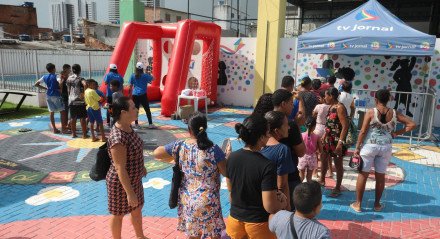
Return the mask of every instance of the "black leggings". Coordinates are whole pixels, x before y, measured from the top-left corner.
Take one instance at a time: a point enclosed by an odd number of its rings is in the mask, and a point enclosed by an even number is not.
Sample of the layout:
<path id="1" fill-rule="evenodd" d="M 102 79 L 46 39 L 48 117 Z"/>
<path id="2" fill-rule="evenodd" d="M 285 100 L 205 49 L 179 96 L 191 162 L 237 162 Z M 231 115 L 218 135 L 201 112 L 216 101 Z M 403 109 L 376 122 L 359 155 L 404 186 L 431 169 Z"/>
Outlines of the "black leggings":
<path id="1" fill-rule="evenodd" d="M 149 124 L 152 124 L 152 118 L 148 100 L 146 94 L 141 94 L 143 95 L 132 95 L 132 98 L 134 102 L 136 108 L 139 109 L 139 107 L 141 104 L 146 113 L 148 120 Z M 137 121 L 136 119 L 135 124 L 138 124 L 138 120 Z"/>

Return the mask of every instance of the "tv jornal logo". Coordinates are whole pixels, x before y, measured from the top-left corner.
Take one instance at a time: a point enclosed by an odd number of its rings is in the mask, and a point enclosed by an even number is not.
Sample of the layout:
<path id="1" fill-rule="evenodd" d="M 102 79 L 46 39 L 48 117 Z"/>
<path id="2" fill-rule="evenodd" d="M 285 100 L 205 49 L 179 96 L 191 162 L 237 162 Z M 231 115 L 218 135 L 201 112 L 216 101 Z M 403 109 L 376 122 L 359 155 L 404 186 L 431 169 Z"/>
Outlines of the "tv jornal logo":
<path id="1" fill-rule="evenodd" d="M 360 12 L 355 16 L 356 20 L 361 21 L 373 21 L 378 19 L 377 13 L 374 10 L 370 10 L 362 9 L 361 12 Z"/>

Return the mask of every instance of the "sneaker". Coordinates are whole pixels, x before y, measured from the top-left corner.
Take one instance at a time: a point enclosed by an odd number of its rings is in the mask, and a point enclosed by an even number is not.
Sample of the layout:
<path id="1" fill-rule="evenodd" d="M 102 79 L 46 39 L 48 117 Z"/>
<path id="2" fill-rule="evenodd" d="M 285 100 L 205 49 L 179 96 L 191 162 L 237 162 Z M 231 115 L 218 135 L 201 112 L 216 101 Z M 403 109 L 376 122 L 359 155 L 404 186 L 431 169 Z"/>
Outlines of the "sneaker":
<path id="1" fill-rule="evenodd" d="M 158 127 L 153 124 L 149 124 L 148 128 L 151 129 L 155 129 Z"/>
<path id="2" fill-rule="evenodd" d="M 141 126 L 139 124 L 135 124 L 134 128 L 137 129 L 141 129 Z"/>

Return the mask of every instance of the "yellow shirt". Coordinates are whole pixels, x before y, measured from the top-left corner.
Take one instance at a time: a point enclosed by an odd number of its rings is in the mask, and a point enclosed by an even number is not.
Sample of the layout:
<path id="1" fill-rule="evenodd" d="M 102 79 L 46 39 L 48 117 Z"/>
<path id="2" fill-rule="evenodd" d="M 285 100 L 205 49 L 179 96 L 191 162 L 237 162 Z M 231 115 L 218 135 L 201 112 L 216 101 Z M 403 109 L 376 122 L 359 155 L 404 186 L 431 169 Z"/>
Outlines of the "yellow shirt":
<path id="1" fill-rule="evenodd" d="M 99 103 L 99 102 L 101 99 L 99 95 L 98 95 L 94 89 L 89 89 L 91 88 L 87 89 L 86 88 L 84 96 L 86 104 L 87 104 L 87 110 L 90 106 L 93 110 L 97 110 L 100 108 Z"/>

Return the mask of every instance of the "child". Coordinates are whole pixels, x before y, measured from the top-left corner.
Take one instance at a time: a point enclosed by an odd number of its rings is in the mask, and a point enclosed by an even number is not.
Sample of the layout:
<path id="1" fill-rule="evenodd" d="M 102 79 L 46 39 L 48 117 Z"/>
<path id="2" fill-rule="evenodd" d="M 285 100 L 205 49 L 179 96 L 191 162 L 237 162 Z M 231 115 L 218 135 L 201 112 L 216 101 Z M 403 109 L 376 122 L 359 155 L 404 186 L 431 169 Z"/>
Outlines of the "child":
<path id="1" fill-rule="evenodd" d="M 327 116 L 330 105 L 326 104 L 324 97 L 325 95 L 325 91 L 321 91 L 320 94 L 319 100 L 320 100 L 318 105 L 316 105 L 312 113 L 313 117 L 317 119 L 316 120 L 317 125 L 314 133 L 318 135 L 321 139 L 325 132 L 326 115 Z"/>
<path id="2" fill-rule="evenodd" d="M 62 89 L 60 88 L 60 84 L 57 80 L 57 76 L 55 74 L 56 69 L 54 64 L 50 63 L 46 64 L 46 69 L 49 73 L 40 78 L 35 84 L 36 87 L 41 89 L 46 90 L 46 98 L 48 109 L 50 113 L 50 120 L 52 128 L 54 133 L 58 134 L 60 131 L 56 128 L 54 116 L 54 112 L 60 112 L 62 119 L 66 118 L 63 101 L 61 95 Z M 40 84 L 44 82 L 46 86 L 46 88 Z M 65 133 L 65 127 L 61 127 L 63 128 L 63 133 Z"/>
<path id="3" fill-rule="evenodd" d="M 276 234 L 277 238 L 290 239 L 296 238 L 307 239 L 327 239 L 331 238 L 329 229 L 319 222 L 315 217 L 319 214 L 322 207 L 322 193 L 320 184 L 314 181 L 299 184 L 295 189 L 293 195 L 294 201 L 294 205 L 296 209 L 295 213 L 282 210 L 269 216 L 269 229 Z"/>
<path id="4" fill-rule="evenodd" d="M 111 116 L 112 114 L 112 102 L 119 98 L 123 96 L 122 92 L 118 90 L 120 89 L 120 83 L 118 80 L 114 80 L 110 82 L 110 91 L 114 93 L 111 94 L 110 100 L 112 101 L 108 101 L 108 112 L 107 117 L 109 117 Z M 110 122 L 110 119 L 111 118 L 107 118 L 107 122 Z M 114 122 L 113 123 L 112 121 L 110 125 L 113 126 Z"/>
<path id="5" fill-rule="evenodd" d="M 101 136 L 101 140 L 102 142 L 106 142 L 107 138 L 105 137 L 101 112 L 99 102 L 101 98 L 96 92 L 97 84 L 98 86 L 97 82 L 92 79 L 88 79 L 90 80 L 87 80 L 87 88 L 85 91 L 85 101 L 87 105 L 87 113 L 90 123 L 92 139 L 92 142 L 95 142 L 99 140 L 95 135 L 94 126 L 95 121 L 96 121 L 100 130 Z"/>
<path id="6" fill-rule="evenodd" d="M 321 91 L 319 99 L 320 99 L 320 103 L 317 105 L 313 111 L 313 117 L 316 118 L 316 123 L 317 123 L 315 128 L 314 133 L 318 135 L 321 141 L 325 133 L 325 129 L 326 117 L 327 116 L 330 105 L 326 104 L 325 99 L 325 91 Z M 331 161 L 329 161 L 329 176 L 333 175 L 332 164 L 331 166 Z M 320 159 L 322 151 L 318 151 L 318 161 L 322 161 Z M 317 174 L 317 170 L 314 170 L 313 176 L 317 178 L 318 176 Z"/>
<path id="7" fill-rule="evenodd" d="M 68 121 L 69 104 L 68 103 L 68 93 L 67 86 L 66 82 L 71 73 L 71 67 L 69 64 L 65 64 L 64 63 L 62 72 L 59 74 L 59 78 L 57 79 L 60 85 L 61 91 L 61 96 L 63 101 L 65 112 L 65 117 L 61 117 L 62 132 L 68 134 L 69 134 L 70 128 L 70 124 Z"/>
<path id="8" fill-rule="evenodd" d="M 306 177 L 308 182 L 310 182 L 312 177 L 313 170 L 317 168 L 317 158 L 316 153 L 317 149 L 321 149 L 322 147 L 320 139 L 318 135 L 313 132 L 316 126 L 316 118 L 310 118 L 306 123 L 307 131 L 302 134 L 303 141 L 306 147 L 306 152 L 304 156 L 299 158 L 298 168 L 300 172 L 300 176 L 301 182 L 305 179 L 306 167 L 307 169 L 307 173 Z"/>
<path id="9" fill-rule="evenodd" d="M 81 75 L 81 66 L 78 64 L 74 64 L 72 67 L 73 74 L 68 77 L 66 84 L 68 89 L 69 95 L 69 103 L 70 119 L 72 135 L 72 138 L 77 138 L 76 125 L 77 119 L 80 119 L 83 140 L 89 137 L 87 134 L 87 126 L 86 121 L 87 113 L 86 106 L 84 98 L 84 90 L 86 86 L 85 79 Z"/>

